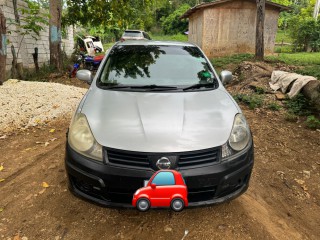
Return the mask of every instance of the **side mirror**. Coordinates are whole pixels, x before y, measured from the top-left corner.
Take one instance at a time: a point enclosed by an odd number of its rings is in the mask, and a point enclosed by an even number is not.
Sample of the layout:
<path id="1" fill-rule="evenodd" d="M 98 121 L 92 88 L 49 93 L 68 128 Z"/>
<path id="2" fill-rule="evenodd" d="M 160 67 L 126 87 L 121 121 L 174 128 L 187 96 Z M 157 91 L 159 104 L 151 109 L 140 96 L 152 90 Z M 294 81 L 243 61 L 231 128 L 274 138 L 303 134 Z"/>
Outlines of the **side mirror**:
<path id="1" fill-rule="evenodd" d="M 77 78 L 80 80 L 85 81 L 89 84 L 91 84 L 93 79 L 92 72 L 88 70 L 79 70 L 78 72 L 77 70 L 76 77 Z"/>
<path id="2" fill-rule="evenodd" d="M 156 184 L 152 183 L 151 184 L 151 188 L 154 189 L 156 188 Z"/>
<path id="3" fill-rule="evenodd" d="M 224 70 L 224 71 L 221 72 L 220 75 L 221 80 L 223 85 L 229 84 L 232 80 L 232 73 L 229 71 Z"/>

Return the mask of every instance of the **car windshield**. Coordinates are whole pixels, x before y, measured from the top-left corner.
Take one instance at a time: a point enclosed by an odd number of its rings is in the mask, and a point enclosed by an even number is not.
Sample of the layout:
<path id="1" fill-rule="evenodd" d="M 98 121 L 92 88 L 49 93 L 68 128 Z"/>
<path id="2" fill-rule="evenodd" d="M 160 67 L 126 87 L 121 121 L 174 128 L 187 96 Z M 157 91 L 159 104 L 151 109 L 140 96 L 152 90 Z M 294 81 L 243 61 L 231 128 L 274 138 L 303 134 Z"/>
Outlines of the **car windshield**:
<path id="1" fill-rule="evenodd" d="M 142 37 L 141 32 L 133 31 L 125 31 L 123 36 L 128 37 L 141 37 L 141 35 Z"/>
<path id="2" fill-rule="evenodd" d="M 172 87 L 190 89 L 199 89 L 203 87 L 217 88 L 217 83 L 213 73 L 206 59 L 202 53 L 197 47 L 189 46 L 164 46 L 142 45 L 118 45 L 112 49 L 99 78 L 97 83 L 101 86 L 117 86 L 121 87 L 128 86 L 143 87 L 152 86 L 153 88 L 160 87 Z"/>

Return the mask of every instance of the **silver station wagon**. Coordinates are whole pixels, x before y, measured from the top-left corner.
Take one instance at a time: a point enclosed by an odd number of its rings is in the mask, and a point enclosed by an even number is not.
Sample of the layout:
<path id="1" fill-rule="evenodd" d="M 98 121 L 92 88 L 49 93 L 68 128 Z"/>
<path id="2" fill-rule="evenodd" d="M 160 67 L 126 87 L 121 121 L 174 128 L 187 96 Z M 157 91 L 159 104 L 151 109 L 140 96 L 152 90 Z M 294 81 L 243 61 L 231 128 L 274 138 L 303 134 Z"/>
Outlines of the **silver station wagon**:
<path id="1" fill-rule="evenodd" d="M 208 59 L 198 47 L 188 43 L 149 41 L 119 41 L 108 51 L 95 76 L 88 70 L 79 70 L 76 77 L 91 84 L 90 88 L 78 106 L 68 131 L 65 163 L 69 181 L 69 188 L 76 195 L 105 206 L 119 206 L 130 207 L 134 192 L 143 186 L 154 173 L 161 169 L 174 169 L 182 174 L 188 189 L 189 206 L 196 206 L 219 203 L 235 198 L 247 190 L 254 160 L 252 136 L 246 120 L 237 104 L 222 85 L 232 80 L 232 74 L 227 71 L 222 71 L 219 77 Z"/>

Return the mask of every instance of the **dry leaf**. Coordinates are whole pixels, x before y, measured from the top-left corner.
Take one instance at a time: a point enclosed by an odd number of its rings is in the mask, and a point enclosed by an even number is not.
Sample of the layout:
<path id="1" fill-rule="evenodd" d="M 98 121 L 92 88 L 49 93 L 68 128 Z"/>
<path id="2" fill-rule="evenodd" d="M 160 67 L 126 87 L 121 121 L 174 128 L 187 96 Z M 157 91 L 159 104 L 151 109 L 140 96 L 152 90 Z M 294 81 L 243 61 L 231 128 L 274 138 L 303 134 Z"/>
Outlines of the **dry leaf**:
<path id="1" fill-rule="evenodd" d="M 5 179 L 0 179 L 0 183 L 1 182 L 5 181 Z"/>
<path id="2" fill-rule="evenodd" d="M 18 235 L 14 236 L 13 240 L 21 240 L 19 233 Z"/>
<path id="3" fill-rule="evenodd" d="M 2 164 L 0 166 L 0 170 L 1 172 L 4 168 Z"/>
<path id="4" fill-rule="evenodd" d="M 49 142 L 45 142 L 44 146 L 47 147 L 49 144 Z"/>
<path id="5" fill-rule="evenodd" d="M 55 129 L 52 129 L 48 132 L 53 133 L 55 132 Z"/>
<path id="6" fill-rule="evenodd" d="M 5 209 L 2 208 L 0 208 L 0 212 L 1 212 Z"/>
<path id="7" fill-rule="evenodd" d="M 42 187 L 47 188 L 49 187 L 49 184 L 45 182 L 43 182 L 42 185 Z"/>
<path id="8" fill-rule="evenodd" d="M 45 188 L 39 192 L 39 194 L 43 194 L 46 190 L 46 188 Z"/>
<path id="9" fill-rule="evenodd" d="M 294 179 L 298 184 L 302 185 L 306 182 L 304 180 L 298 179 Z"/>
<path id="10" fill-rule="evenodd" d="M 25 151 L 28 151 L 32 149 L 33 148 L 26 148 Z"/>

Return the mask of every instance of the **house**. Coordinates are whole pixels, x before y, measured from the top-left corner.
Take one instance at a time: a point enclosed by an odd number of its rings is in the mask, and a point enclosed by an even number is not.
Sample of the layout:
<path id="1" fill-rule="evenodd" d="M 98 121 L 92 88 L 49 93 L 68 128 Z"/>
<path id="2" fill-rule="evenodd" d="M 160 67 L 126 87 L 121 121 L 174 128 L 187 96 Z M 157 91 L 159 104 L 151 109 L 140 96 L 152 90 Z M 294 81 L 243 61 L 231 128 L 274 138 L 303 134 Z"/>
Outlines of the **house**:
<path id="1" fill-rule="evenodd" d="M 189 41 L 201 47 L 208 57 L 221 56 L 242 53 L 255 53 L 256 21 L 256 8 L 257 10 L 256 1 L 252 0 L 217 0 L 212 2 L 200 4 L 188 10 L 181 18 L 189 18 L 189 30 L 188 37 Z M 290 8 L 272 2 L 266 1 L 265 24 L 264 31 L 265 54 L 273 53 L 275 42 L 275 38 L 278 26 L 279 13 Z"/>

